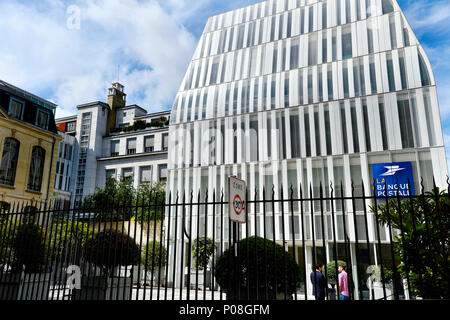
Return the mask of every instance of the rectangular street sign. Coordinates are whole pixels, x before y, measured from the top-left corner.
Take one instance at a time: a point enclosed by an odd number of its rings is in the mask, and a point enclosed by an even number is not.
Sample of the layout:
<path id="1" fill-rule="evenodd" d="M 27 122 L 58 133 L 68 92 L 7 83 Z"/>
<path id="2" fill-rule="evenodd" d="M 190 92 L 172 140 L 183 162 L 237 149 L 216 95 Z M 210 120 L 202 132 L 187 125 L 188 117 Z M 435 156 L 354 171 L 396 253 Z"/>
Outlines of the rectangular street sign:
<path id="1" fill-rule="evenodd" d="M 412 166 L 411 162 L 400 162 L 396 163 L 372 164 L 373 172 L 373 178 L 375 182 L 376 194 L 377 198 L 391 197 L 402 196 L 406 197 L 415 194 L 415 190 Z"/>
<path id="2" fill-rule="evenodd" d="M 229 180 L 229 214 L 230 220 L 240 223 L 246 223 L 246 182 L 240 179 L 230 175 Z"/>

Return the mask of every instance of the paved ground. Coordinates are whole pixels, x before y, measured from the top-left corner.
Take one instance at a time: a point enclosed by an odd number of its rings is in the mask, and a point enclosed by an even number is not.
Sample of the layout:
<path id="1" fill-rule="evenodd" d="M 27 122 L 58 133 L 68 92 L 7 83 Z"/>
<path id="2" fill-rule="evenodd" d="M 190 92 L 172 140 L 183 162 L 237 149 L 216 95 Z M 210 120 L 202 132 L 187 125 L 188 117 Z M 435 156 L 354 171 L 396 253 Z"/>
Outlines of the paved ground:
<path id="1" fill-rule="evenodd" d="M 160 288 L 158 296 L 158 288 L 151 289 L 150 287 L 145 288 L 138 288 L 133 286 L 131 300 L 188 300 L 187 288 L 183 288 L 183 290 L 178 289 L 172 290 L 172 288 Z M 226 300 L 226 294 L 219 291 L 206 290 L 206 292 L 202 290 L 195 290 L 191 289 L 189 293 L 189 300 Z M 66 289 L 57 290 L 56 287 L 54 290 L 50 290 L 49 299 L 58 300 L 70 300 L 70 290 Z M 305 298 L 303 294 L 297 294 L 297 300 L 304 300 Z M 314 299 L 314 297 L 308 297 L 308 299 Z"/>

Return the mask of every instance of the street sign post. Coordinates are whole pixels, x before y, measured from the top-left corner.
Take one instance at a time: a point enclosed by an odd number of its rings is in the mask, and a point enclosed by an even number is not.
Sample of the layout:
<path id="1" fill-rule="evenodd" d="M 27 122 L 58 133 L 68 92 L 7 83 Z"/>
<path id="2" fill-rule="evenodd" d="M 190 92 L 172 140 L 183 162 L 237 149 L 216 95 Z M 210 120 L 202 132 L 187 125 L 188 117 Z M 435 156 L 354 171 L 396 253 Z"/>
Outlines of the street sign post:
<path id="1" fill-rule="evenodd" d="M 239 223 L 246 223 L 246 182 L 240 179 L 230 175 L 229 180 L 229 218 L 233 221 Z"/>

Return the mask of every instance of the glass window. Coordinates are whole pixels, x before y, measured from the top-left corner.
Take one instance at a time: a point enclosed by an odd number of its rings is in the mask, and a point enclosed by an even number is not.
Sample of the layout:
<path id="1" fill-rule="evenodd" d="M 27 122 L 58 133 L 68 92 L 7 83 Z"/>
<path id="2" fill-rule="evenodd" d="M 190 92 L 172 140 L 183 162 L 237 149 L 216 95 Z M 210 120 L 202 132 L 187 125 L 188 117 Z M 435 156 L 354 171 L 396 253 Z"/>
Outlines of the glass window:
<path id="1" fill-rule="evenodd" d="M 367 152 L 370 152 L 371 150 L 371 145 L 370 134 L 369 123 L 367 106 L 367 102 L 364 98 L 362 101 L 363 113 L 364 125 L 365 133 L 365 137 Z"/>
<path id="2" fill-rule="evenodd" d="M 318 34 L 316 33 L 314 33 L 309 35 L 308 52 L 308 65 L 311 66 L 315 65 L 317 64 L 318 54 L 318 43 L 317 38 Z"/>
<path id="3" fill-rule="evenodd" d="M 395 19 L 394 15 L 390 15 L 389 18 L 389 28 L 390 32 L 391 48 L 393 49 L 397 48 L 397 40 L 395 26 Z"/>
<path id="4" fill-rule="evenodd" d="M 285 73 L 284 84 L 284 105 L 285 107 L 289 107 L 289 76 L 289 72 L 287 72 Z"/>
<path id="5" fill-rule="evenodd" d="M 354 101 L 351 101 L 351 110 L 350 108 L 351 114 L 351 119 L 353 138 L 354 152 L 356 153 L 360 152 L 359 143 L 359 135 L 357 118 L 356 107 Z"/>
<path id="6" fill-rule="evenodd" d="M 400 52 L 399 50 L 399 63 L 401 80 L 402 86 L 402 90 L 406 90 L 407 88 L 407 80 L 405 63 L 404 52 L 402 49 Z"/>
<path id="7" fill-rule="evenodd" d="M 420 73 L 421 76 L 422 86 L 428 86 L 431 84 L 430 77 L 428 72 L 428 68 L 426 66 L 424 59 L 421 54 L 422 53 L 418 52 L 419 61 Z"/>
<path id="8" fill-rule="evenodd" d="M 284 16 L 282 15 L 279 16 L 279 21 L 278 36 L 277 40 L 282 39 L 283 37 L 283 28 Z"/>
<path id="9" fill-rule="evenodd" d="M 250 155 L 250 161 L 258 161 L 259 159 L 258 154 L 259 146 L 258 125 L 258 117 L 256 116 L 251 116 L 250 121 L 250 146 L 251 150 Z"/>
<path id="10" fill-rule="evenodd" d="M 49 114 L 48 112 L 41 110 L 38 109 L 37 117 L 37 121 L 36 125 L 41 128 L 46 129 L 48 128 Z"/>
<path id="11" fill-rule="evenodd" d="M 122 180 L 126 181 L 133 182 L 134 176 L 134 172 L 133 168 L 123 168 L 122 171 Z"/>
<path id="12" fill-rule="evenodd" d="M 319 113 L 320 112 L 316 111 L 314 113 L 314 120 L 315 132 L 316 154 L 317 156 L 321 155 L 321 136 L 319 120 Z M 314 107 L 317 109 L 317 106 Z"/>
<path id="13" fill-rule="evenodd" d="M 276 43 L 275 42 L 273 54 L 272 67 L 272 73 L 276 73 L 277 71 L 278 52 L 278 44 Z"/>
<path id="14" fill-rule="evenodd" d="M 18 119 L 22 119 L 23 111 L 24 107 L 24 103 L 17 100 L 13 98 L 11 98 L 10 103 L 8 114 L 10 117 Z"/>
<path id="15" fill-rule="evenodd" d="M 336 29 L 333 29 L 332 32 L 332 61 L 336 61 L 337 59 L 337 33 Z"/>
<path id="16" fill-rule="evenodd" d="M 148 136 L 144 137 L 144 142 L 145 152 L 153 152 L 154 150 L 154 136 L 152 135 L 153 136 Z"/>
<path id="17" fill-rule="evenodd" d="M 127 139 L 127 154 L 130 155 L 135 154 L 136 152 L 136 138 L 129 138 L 131 139 Z"/>
<path id="18" fill-rule="evenodd" d="M 340 107 L 341 117 L 341 124 L 343 143 L 344 149 L 344 153 L 347 154 L 348 153 L 347 128 L 347 121 L 346 116 L 345 107 L 344 103 L 341 103 Z"/>
<path id="19" fill-rule="evenodd" d="M 323 100 L 323 80 L 322 69 L 322 65 L 318 66 L 318 80 L 317 78 L 318 83 L 318 87 L 319 101 L 322 102 Z"/>
<path id="20" fill-rule="evenodd" d="M 35 146 L 32 150 L 31 164 L 29 173 L 28 184 L 27 186 L 28 190 L 36 191 L 40 191 L 42 182 L 44 165 L 45 159 L 45 150 L 39 146 Z"/>
<path id="21" fill-rule="evenodd" d="M 389 13 L 394 11 L 392 1 L 390 0 L 382 0 L 382 13 L 385 14 Z"/>
<path id="22" fill-rule="evenodd" d="M 217 57 L 214 57 L 212 66 L 211 71 L 211 76 L 209 84 L 216 84 L 217 82 L 217 78 L 219 67 L 220 58 L 216 56 Z"/>
<path id="23" fill-rule="evenodd" d="M 297 37 L 293 39 L 292 39 L 291 43 L 290 54 L 290 68 L 291 70 L 296 69 L 298 68 L 299 56 L 299 38 Z"/>
<path id="24" fill-rule="evenodd" d="M 314 7 L 312 6 L 310 6 L 309 9 L 309 32 L 312 32 L 313 30 L 314 20 L 314 16 L 313 11 Z"/>
<path id="25" fill-rule="evenodd" d="M 309 104 L 313 103 L 313 88 L 312 73 L 312 69 L 309 69 L 308 72 L 307 86 L 308 90 L 308 102 Z"/>
<path id="26" fill-rule="evenodd" d="M 353 67 L 353 76 L 354 86 L 355 96 L 360 96 L 359 85 L 359 69 L 358 60 L 355 59 Z"/>
<path id="27" fill-rule="evenodd" d="M 348 73 L 348 69 L 346 61 L 345 61 L 343 65 L 343 80 L 344 94 L 344 98 L 349 98 L 349 88 Z"/>
<path id="28" fill-rule="evenodd" d="M 290 117 L 290 121 L 291 143 L 291 157 L 294 158 L 299 158 L 301 157 L 300 144 L 300 138 L 301 136 L 300 131 L 300 127 L 298 111 L 296 110 L 291 112 Z"/>
<path id="29" fill-rule="evenodd" d="M 290 10 L 288 14 L 287 27 L 287 38 L 290 38 L 291 37 L 292 21 L 292 13 Z"/>
<path id="30" fill-rule="evenodd" d="M 366 95 L 365 77 L 364 68 L 364 62 L 362 58 L 360 58 L 359 61 L 359 74 L 360 86 L 361 94 L 362 96 Z"/>
<path id="31" fill-rule="evenodd" d="M 327 78 L 328 96 L 328 100 L 333 100 L 333 84 L 332 71 L 332 67 L 330 63 L 327 67 Z"/>
<path id="32" fill-rule="evenodd" d="M 105 176 L 106 180 L 111 179 L 116 179 L 116 169 L 107 169 L 105 172 Z"/>
<path id="33" fill-rule="evenodd" d="M 273 42 L 275 37 L 275 29 L 276 25 L 275 21 L 276 22 L 275 18 L 277 17 L 273 16 L 271 20 L 271 27 L 270 38 L 270 42 Z"/>
<path id="34" fill-rule="evenodd" d="M 386 62 L 387 64 L 388 79 L 389 85 L 389 91 L 395 91 L 395 82 L 393 66 L 392 55 L 388 53 Z"/>
<path id="35" fill-rule="evenodd" d="M 324 108 L 324 115 L 325 127 L 326 147 L 326 151 L 327 155 L 331 155 L 332 153 L 331 131 L 330 124 L 330 120 L 329 109 L 327 105 Z"/>
<path id="36" fill-rule="evenodd" d="M 272 142 L 272 138 L 271 131 L 272 133 L 271 126 L 271 113 L 268 113 L 267 116 L 267 154 L 269 159 L 271 159 L 271 152 Z"/>
<path id="37" fill-rule="evenodd" d="M 342 29 L 342 55 L 343 59 L 351 58 L 352 56 L 352 42 L 351 27 L 349 26 L 347 26 Z"/>
<path id="38" fill-rule="evenodd" d="M 374 35 L 373 37 L 374 28 L 371 21 L 368 21 L 367 26 L 367 31 L 368 47 L 368 51 L 370 54 L 374 52 Z"/>
<path id="39" fill-rule="evenodd" d="M 299 104 L 304 104 L 303 95 L 303 69 L 302 69 L 298 71 L 299 75 L 298 84 L 299 96 Z"/>
<path id="40" fill-rule="evenodd" d="M 112 158 L 114 156 L 118 156 L 119 154 L 120 141 L 118 140 L 114 141 L 111 141 L 111 154 Z"/>
<path id="41" fill-rule="evenodd" d="M 307 158 L 311 156 L 311 149 L 310 132 L 309 113 L 305 111 L 304 116 L 305 135 L 306 151 Z"/>
<path id="42" fill-rule="evenodd" d="M 407 94 L 399 94 L 397 97 L 398 112 L 402 143 L 403 148 L 414 148 L 414 140 L 412 124 L 411 119 L 411 115 L 409 103 L 408 96 Z"/>
<path id="43" fill-rule="evenodd" d="M 159 175 L 159 181 L 162 182 L 167 180 L 167 165 L 158 165 Z"/>
<path id="44" fill-rule="evenodd" d="M 326 29 L 327 27 L 327 3 L 325 2 L 323 2 L 322 7 L 322 29 Z"/>
<path id="45" fill-rule="evenodd" d="M 151 182 L 152 178 L 152 173 L 151 166 L 146 166 L 144 167 L 140 167 L 140 182 L 143 183 L 147 183 Z"/>
<path id="46" fill-rule="evenodd" d="M 428 88 L 424 90 L 424 105 L 428 131 L 429 141 L 430 146 L 434 146 L 436 144 L 436 140 L 434 128 L 432 118 L 432 111 L 430 95 L 429 89 Z"/>
<path id="47" fill-rule="evenodd" d="M 375 64 L 373 56 L 369 58 L 371 59 L 370 60 L 369 67 L 370 73 L 371 91 L 372 94 L 377 93 L 377 86 L 375 70 Z"/>
<path id="48" fill-rule="evenodd" d="M 276 117 L 276 129 L 278 144 L 278 158 L 281 159 L 286 159 L 286 149 L 285 144 L 286 138 L 285 117 L 284 112 L 277 112 Z"/>
<path id="49" fill-rule="evenodd" d="M 324 64 L 327 60 L 327 32 L 325 31 L 323 32 L 322 33 L 322 61 Z"/>
<path id="50" fill-rule="evenodd" d="M 383 150 L 388 150 L 388 141 L 387 137 L 386 120 L 384 104 L 384 99 L 381 97 L 379 97 L 379 112 L 380 118 L 381 130 L 383 145 Z"/>
<path id="51" fill-rule="evenodd" d="M 0 170 L 0 184 L 8 185 L 13 187 L 15 178 L 19 152 L 20 145 L 19 141 L 13 138 L 6 138 L 4 143 L 3 150 L 2 160 Z"/>
<path id="52" fill-rule="evenodd" d="M 169 137 L 168 133 L 164 133 L 166 134 L 162 134 L 162 150 L 164 151 L 168 151 L 168 143 Z"/>

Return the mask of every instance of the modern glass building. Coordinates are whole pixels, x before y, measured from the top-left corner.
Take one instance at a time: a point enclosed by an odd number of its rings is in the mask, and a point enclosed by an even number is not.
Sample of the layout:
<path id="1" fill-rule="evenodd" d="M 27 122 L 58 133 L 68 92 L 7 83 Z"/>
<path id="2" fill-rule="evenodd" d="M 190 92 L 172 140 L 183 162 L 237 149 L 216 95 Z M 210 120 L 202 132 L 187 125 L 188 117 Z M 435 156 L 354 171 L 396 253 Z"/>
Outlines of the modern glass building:
<path id="1" fill-rule="evenodd" d="M 320 185 L 324 186 L 324 196 L 330 196 L 329 183 L 333 183 L 335 194 L 340 195 L 342 182 L 344 196 L 351 196 L 353 183 L 355 195 L 361 195 L 363 184 L 367 196 L 373 194 L 373 164 L 410 163 L 417 193 L 420 189 L 421 176 L 426 190 L 432 187 L 434 175 L 438 186 L 445 186 L 447 168 L 435 79 L 427 56 L 396 1 L 392 0 L 270 0 L 209 18 L 173 105 L 169 137 L 169 188 L 173 200 L 176 193 L 189 197 L 189 191 L 200 192 L 203 200 L 208 189 L 208 199 L 212 202 L 214 189 L 218 200 L 223 189 L 227 200 L 227 176 L 234 175 L 246 180 L 252 198 L 255 189 L 261 197 L 265 186 L 267 200 L 273 196 L 268 190 L 274 185 L 275 198 L 279 198 L 281 186 L 287 199 L 290 185 L 294 190 L 294 196 L 298 198 L 301 184 L 304 197 L 318 197 Z M 251 232 L 262 233 L 262 205 L 249 209 Z M 267 206 L 269 238 L 274 220 L 276 233 L 282 231 L 281 218 L 272 220 L 271 214 L 280 215 L 280 204 L 275 204 L 274 213 L 271 206 Z M 311 220 L 309 214 L 305 221 L 307 249 L 311 257 Z M 317 240 L 330 237 L 328 225 L 323 236 L 318 218 L 314 234 Z M 346 210 L 362 217 L 363 205 L 348 203 Z M 320 248 L 318 260 L 332 259 L 332 252 L 328 246 Z M 299 211 L 295 206 L 295 238 L 301 240 Z M 194 210 L 193 219 L 200 213 L 200 236 L 205 232 L 205 212 Z M 369 218 L 369 239 L 374 242 L 373 220 Z M 208 235 L 212 238 L 213 220 L 208 217 Z M 343 240 L 342 228 L 338 228 L 338 242 Z M 228 239 L 228 221 L 224 225 L 225 239 Z M 330 221 L 328 201 L 325 221 Z M 356 237 L 348 227 L 350 242 Z M 336 204 L 339 225 L 339 212 L 343 207 Z M 309 210 L 321 212 L 315 204 Z M 286 221 L 286 230 L 291 230 L 290 221 Z M 220 228 L 220 221 L 216 219 L 215 227 Z M 381 233 L 382 242 L 389 236 Z M 259 230 L 255 230 L 254 214 Z M 354 226 L 351 215 L 348 224 Z M 307 258 L 306 264 L 311 265 L 311 258 Z"/>

